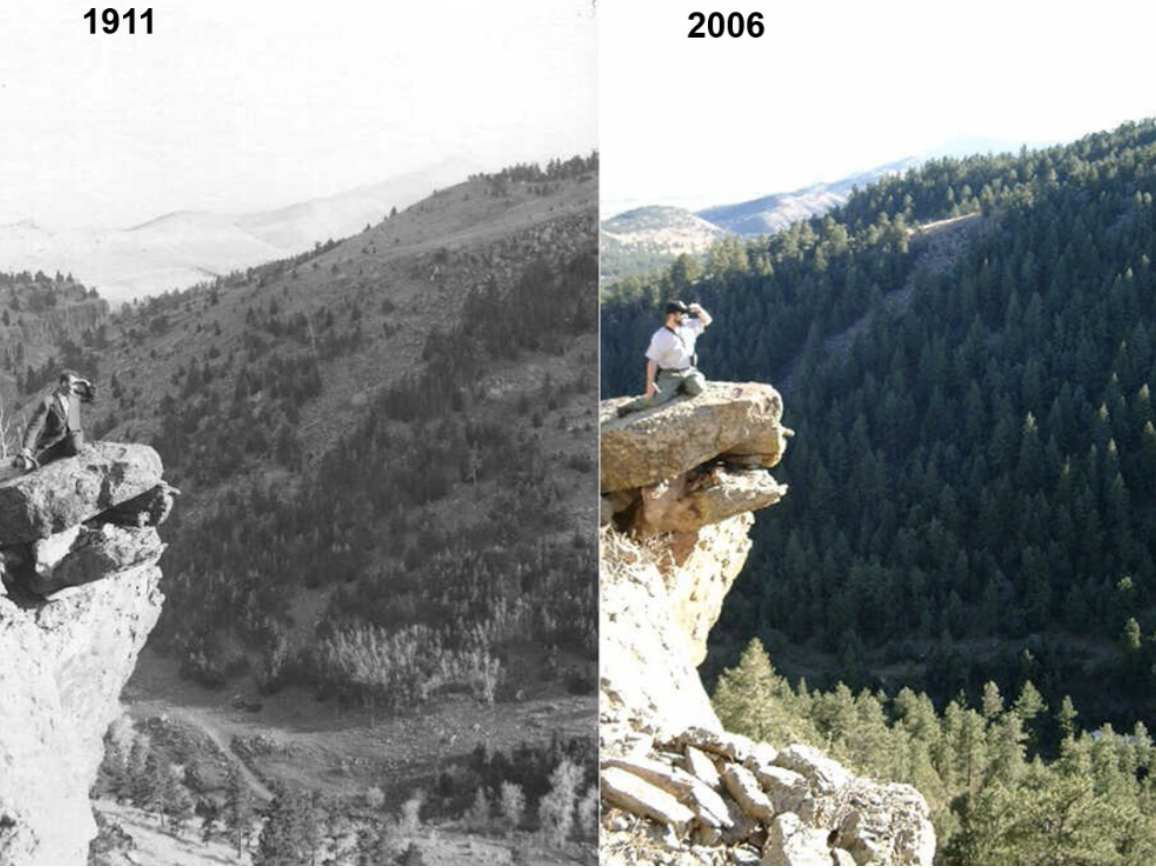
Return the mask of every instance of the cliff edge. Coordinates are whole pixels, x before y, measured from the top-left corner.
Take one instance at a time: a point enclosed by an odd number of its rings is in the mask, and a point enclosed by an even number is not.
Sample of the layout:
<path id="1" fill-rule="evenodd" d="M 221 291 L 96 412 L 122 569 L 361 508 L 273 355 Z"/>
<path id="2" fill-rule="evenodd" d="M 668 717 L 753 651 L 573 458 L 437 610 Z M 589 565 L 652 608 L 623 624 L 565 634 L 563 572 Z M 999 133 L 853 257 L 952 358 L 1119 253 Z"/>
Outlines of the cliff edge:
<path id="1" fill-rule="evenodd" d="M 120 714 L 119 695 L 161 610 L 158 560 L 164 548 L 156 529 L 171 509 L 171 489 L 163 482 L 160 457 L 148 446 L 101 443 L 88 446 L 79 456 L 58 461 L 31 474 L 14 476 L 6 470 L 0 478 L 0 793 L 0 864 L 43 865 L 87 865 L 88 845 L 97 832 L 88 797 L 103 755 L 103 738 L 110 723 Z"/>
<path id="2" fill-rule="evenodd" d="M 619 419 L 616 408 L 626 399 L 605 400 L 600 410 L 602 507 L 600 652 L 601 780 L 603 807 L 602 864 L 751 864 L 931 864 L 936 842 L 926 801 L 910 786 L 881 784 L 858 777 L 813 748 L 804 745 L 772 746 L 723 730 L 695 669 L 706 656 L 706 637 L 749 553 L 754 511 L 777 503 L 788 491 L 767 472 L 782 458 L 790 431 L 782 425 L 782 400 L 772 387 L 756 383 L 710 383 L 703 395 Z"/>

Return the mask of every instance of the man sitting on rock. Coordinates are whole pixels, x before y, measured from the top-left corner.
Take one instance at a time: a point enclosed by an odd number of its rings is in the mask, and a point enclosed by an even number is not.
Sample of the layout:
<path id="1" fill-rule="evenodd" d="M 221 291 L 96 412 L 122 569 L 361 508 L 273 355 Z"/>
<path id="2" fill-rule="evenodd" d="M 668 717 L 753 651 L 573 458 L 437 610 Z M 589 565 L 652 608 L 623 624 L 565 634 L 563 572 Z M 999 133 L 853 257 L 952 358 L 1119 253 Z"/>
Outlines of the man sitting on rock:
<path id="1" fill-rule="evenodd" d="M 29 471 L 55 460 L 76 455 L 85 443 L 80 418 L 79 402 L 91 403 L 95 396 L 95 388 L 91 382 L 80 377 L 74 371 L 66 370 L 60 374 L 57 388 L 37 405 L 25 431 L 22 450 L 15 463 L 20 468 Z"/>
<path id="2" fill-rule="evenodd" d="M 701 393 L 705 386 L 706 379 L 695 366 L 695 341 L 713 319 L 698 303 L 687 304 L 677 299 L 666 305 L 664 325 L 653 334 L 646 355 L 646 393 L 618 408 L 618 416 L 624 416 L 630 413 L 659 406 L 671 400 L 680 392 L 692 397 Z"/>

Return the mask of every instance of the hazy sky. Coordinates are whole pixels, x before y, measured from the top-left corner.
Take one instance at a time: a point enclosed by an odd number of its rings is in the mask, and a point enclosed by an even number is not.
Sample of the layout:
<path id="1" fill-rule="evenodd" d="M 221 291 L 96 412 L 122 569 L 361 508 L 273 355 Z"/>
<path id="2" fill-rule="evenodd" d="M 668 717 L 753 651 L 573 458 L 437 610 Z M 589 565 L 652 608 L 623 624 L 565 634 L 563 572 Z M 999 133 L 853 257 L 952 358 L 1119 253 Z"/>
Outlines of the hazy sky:
<path id="1" fill-rule="evenodd" d="M 838 178 L 907 156 L 924 156 L 960 139 L 988 139 L 1016 149 L 1019 143 L 1054 143 L 1156 114 L 1149 43 L 1156 26 L 1156 5 L 1104 0 L 1078 10 L 1053 3 L 979 0 L 963 3 L 898 2 L 758 2 L 728 6 L 676 0 L 599 0 L 600 124 L 603 217 L 640 204 L 672 204 L 695 208 L 738 201 Z M 760 38 L 688 39 L 691 11 L 763 11 L 767 34 Z"/>
<path id="2" fill-rule="evenodd" d="M 591 0 L 424 0 L 412 2 L 337 0 L 309 4 L 268 0 L 171 0 L 154 6 L 154 34 L 88 35 L 87 4 L 63 0 L 1 0 L 0 16 L 0 224 L 29 218 L 49 227 L 131 226 L 174 210 L 252 211 L 276 207 L 396 176 L 453 156 L 472 160 L 486 168 L 588 152 L 597 146 L 597 20 Z"/>

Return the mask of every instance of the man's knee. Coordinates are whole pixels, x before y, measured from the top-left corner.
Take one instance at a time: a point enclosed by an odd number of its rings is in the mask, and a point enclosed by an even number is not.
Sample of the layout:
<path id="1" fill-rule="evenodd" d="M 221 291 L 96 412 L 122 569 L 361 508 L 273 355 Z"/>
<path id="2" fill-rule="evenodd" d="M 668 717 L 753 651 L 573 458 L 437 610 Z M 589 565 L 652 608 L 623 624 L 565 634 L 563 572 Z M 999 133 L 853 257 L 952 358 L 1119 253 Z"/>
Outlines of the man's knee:
<path id="1" fill-rule="evenodd" d="M 705 378 L 700 372 L 696 371 L 685 378 L 682 384 L 683 391 L 689 396 L 693 397 L 702 393 L 705 388 Z"/>

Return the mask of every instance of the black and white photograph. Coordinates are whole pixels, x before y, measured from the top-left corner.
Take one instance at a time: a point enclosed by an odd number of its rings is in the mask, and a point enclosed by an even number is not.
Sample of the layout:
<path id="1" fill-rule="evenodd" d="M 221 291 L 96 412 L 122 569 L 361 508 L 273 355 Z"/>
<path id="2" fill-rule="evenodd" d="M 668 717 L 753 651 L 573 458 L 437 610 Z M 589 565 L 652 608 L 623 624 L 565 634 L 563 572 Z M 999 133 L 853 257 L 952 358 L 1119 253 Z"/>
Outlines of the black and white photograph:
<path id="1" fill-rule="evenodd" d="M 11 0 L 0 10 L 0 588 L 0 864 L 111 865 L 596 864 L 598 829 L 598 137 L 596 4 L 590 0 L 301 4 L 180 0 L 150 7 Z"/>

